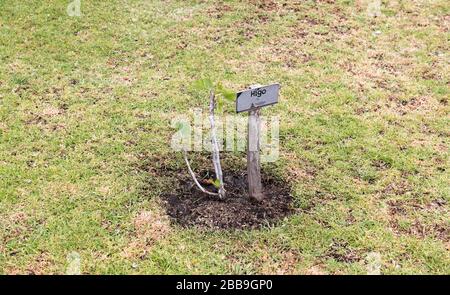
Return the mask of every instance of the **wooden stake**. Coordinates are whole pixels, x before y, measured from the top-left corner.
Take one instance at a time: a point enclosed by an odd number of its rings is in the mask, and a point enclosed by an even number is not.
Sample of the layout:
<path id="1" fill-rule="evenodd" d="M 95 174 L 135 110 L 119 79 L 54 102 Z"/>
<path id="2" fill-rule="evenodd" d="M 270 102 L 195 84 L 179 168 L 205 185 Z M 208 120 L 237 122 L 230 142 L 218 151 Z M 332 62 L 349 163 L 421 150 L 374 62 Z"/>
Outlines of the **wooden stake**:
<path id="1" fill-rule="evenodd" d="M 259 202 L 263 200 L 264 196 L 262 192 L 261 176 L 260 171 L 260 127 L 261 122 L 260 119 L 260 108 L 256 108 L 249 111 L 248 126 L 247 156 L 247 165 L 248 183 L 249 197 Z M 250 88 L 258 88 L 254 86 Z"/>

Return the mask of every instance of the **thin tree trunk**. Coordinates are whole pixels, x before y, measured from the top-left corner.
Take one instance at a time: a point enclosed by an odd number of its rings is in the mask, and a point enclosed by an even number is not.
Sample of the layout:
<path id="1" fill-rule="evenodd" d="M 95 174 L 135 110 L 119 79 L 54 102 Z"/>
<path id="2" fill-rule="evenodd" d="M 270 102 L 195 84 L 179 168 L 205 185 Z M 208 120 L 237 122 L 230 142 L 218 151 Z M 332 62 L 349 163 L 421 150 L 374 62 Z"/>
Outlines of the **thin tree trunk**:
<path id="1" fill-rule="evenodd" d="M 212 154 L 212 158 L 216 176 L 219 182 L 219 197 L 224 200 L 226 193 L 224 188 L 222 168 L 221 168 L 219 152 L 219 148 L 217 140 L 215 125 L 214 113 L 215 107 L 215 94 L 212 89 L 210 92 L 210 106 L 209 110 L 210 112 L 209 117 L 211 128 L 211 136 Z"/>

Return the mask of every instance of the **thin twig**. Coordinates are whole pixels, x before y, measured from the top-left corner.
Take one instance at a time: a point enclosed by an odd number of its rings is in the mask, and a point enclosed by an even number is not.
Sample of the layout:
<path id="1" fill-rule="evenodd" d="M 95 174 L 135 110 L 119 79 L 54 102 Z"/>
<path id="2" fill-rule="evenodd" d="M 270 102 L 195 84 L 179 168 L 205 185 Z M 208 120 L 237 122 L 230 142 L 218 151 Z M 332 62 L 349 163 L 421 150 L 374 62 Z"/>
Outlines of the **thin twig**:
<path id="1" fill-rule="evenodd" d="M 190 174 L 198 188 L 203 192 L 207 194 L 215 196 L 219 196 L 219 194 L 217 193 L 212 192 L 208 191 L 204 188 L 201 185 L 198 181 L 192 169 L 191 168 L 189 161 L 187 157 L 187 153 L 186 150 L 183 149 L 183 153 L 184 157 L 186 163 Z"/>
<path id="2" fill-rule="evenodd" d="M 211 134 L 212 154 L 212 158 L 216 176 L 219 181 L 219 192 L 218 194 L 221 199 L 224 199 L 226 192 L 224 188 L 223 179 L 223 175 L 221 165 L 220 163 L 219 148 L 217 140 L 215 125 L 214 113 L 215 105 L 215 94 L 212 89 L 210 92 L 210 106 L 209 110 L 210 112 L 209 117 L 211 128 Z"/>

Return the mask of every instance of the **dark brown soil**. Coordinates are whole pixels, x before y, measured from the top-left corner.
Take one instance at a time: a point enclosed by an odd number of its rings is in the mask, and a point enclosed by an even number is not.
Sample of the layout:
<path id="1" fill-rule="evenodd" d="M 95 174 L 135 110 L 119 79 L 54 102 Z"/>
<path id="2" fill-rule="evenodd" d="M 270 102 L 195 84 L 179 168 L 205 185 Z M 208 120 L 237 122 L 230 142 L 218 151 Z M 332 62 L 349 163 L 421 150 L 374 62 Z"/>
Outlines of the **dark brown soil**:
<path id="1" fill-rule="evenodd" d="M 263 181 L 265 200 L 259 203 L 250 200 L 247 191 L 247 182 L 246 172 L 230 172 L 224 175 L 225 188 L 227 191 L 227 196 L 225 200 L 219 200 L 218 197 L 208 195 L 200 191 L 187 173 L 179 173 L 177 192 L 163 195 L 163 200 L 166 207 L 167 213 L 174 221 L 182 226 L 188 227 L 192 226 L 208 228 L 223 229 L 240 229 L 257 228 L 263 225 L 272 224 L 286 216 L 292 213 L 291 204 L 292 199 L 289 193 L 289 189 L 285 184 L 270 177 L 269 175 L 263 174 Z M 209 171 L 204 171 L 196 175 L 204 187 L 210 191 L 216 191 L 215 187 L 209 183 L 211 179 L 215 179 L 214 173 Z"/>
<path id="2" fill-rule="evenodd" d="M 335 259 L 336 261 L 348 263 L 352 263 L 361 260 L 360 256 L 359 255 L 356 250 L 350 248 L 347 242 L 343 241 L 341 241 L 333 240 L 333 242 L 328 249 L 323 257 L 326 257 Z"/>

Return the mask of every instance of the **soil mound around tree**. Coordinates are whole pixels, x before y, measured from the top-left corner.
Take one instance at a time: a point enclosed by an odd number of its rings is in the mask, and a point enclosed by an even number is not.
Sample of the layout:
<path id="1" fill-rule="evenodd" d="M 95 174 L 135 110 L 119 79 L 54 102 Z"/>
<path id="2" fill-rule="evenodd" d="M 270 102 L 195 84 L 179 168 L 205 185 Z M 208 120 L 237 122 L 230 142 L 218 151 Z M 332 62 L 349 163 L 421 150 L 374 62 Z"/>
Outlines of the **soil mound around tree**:
<path id="1" fill-rule="evenodd" d="M 260 203 L 251 200 L 248 195 L 247 180 L 246 172 L 232 172 L 224 175 L 224 181 L 227 192 L 227 196 L 224 200 L 220 200 L 215 196 L 208 195 L 200 191 L 186 172 L 186 175 L 180 174 L 176 181 L 179 187 L 175 193 L 164 194 L 162 198 L 168 214 L 175 222 L 185 227 L 198 227 L 216 229 L 254 229 L 264 225 L 274 224 L 279 220 L 291 214 L 293 211 L 291 207 L 292 199 L 290 194 L 290 190 L 285 183 L 278 181 L 266 174 L 261 175 L 264 189 L 265 199 Z M 217 191 L 212 182 L 215 178 L 214 172 L 208 171 L 203 171 L 197 175 L 199 181 L 204 187 L 210 191 Z"/>

